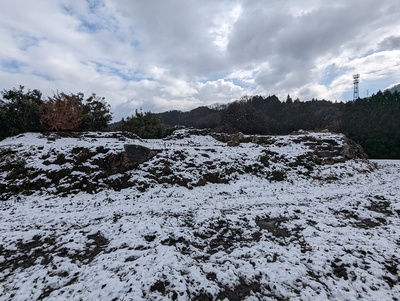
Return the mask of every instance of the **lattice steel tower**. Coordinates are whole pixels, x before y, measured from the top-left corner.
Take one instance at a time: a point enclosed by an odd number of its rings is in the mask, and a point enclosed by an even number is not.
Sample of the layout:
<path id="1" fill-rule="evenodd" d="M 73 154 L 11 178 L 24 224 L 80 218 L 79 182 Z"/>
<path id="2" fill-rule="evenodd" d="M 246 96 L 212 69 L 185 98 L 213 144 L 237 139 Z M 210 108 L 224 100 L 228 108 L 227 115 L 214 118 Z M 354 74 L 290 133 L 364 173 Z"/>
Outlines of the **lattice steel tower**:
<path id="1" fill-rule="evenodd" d="M 358 85 L 359 83 L 359 79 L 360 75 L 358 74 L 354 75 L 353 74 L 354 84 L 353 101 L 354 101 L 359 98 L 359 89 Z"/>

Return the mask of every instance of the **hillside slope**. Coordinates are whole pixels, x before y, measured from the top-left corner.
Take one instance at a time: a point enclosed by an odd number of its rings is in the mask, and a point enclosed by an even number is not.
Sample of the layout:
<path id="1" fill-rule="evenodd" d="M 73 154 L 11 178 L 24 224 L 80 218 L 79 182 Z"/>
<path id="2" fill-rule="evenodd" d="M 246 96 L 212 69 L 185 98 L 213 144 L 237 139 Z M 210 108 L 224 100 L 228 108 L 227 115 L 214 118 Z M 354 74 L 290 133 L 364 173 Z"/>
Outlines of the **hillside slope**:
<path id="1" fill-rule="evenodd" d="M 398 84 L 394 84 L 387 88 L 386 90 L 388 90 L 392 93 L 396 91 L 399 92 L 400 92 L 400 83 L 396 83 Z"/>
<path id="2" fill-rule="evenodd" d="M 0 142 L 0 215 L 1 221 L 0 242 L 0 300 L 280 300 L 394 300 L 400 293 L 399 277 L 400 207 L 400 163 L 396 161 L 382 161 L 377 164 L 366 160 L 361 148 L 342 135 L 327 133 L 299 133 L 287 136 L 249 136 L 216 134 L 205 131 L 180 130 L 164 140 L 143 140 L 125 133 L 94 133 L 59 135 L 24 134 Z"/>

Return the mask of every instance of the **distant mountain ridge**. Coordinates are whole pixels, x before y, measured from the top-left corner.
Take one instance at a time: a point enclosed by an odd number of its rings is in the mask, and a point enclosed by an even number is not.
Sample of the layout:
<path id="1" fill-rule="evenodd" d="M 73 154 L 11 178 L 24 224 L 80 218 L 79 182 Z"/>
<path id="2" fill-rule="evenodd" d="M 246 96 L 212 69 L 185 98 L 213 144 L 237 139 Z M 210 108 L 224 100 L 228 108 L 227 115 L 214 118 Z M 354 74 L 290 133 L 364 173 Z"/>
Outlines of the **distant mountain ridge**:
<path id="1" fill-rule="evenodd" d="M 384 90 L 387 90 L 391 92 L 391 93 L 396 92 L 394 91 L 400 92 L 400 83 L 398 83 L 390 86 L 386 89 Z"/>

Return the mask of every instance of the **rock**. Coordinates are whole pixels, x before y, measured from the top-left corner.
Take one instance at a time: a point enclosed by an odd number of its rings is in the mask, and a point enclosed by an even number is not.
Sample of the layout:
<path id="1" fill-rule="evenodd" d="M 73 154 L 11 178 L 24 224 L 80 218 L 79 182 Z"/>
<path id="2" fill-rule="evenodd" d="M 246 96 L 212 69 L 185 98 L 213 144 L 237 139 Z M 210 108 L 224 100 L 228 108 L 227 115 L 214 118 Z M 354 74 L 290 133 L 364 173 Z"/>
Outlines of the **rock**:
<path id="1" fill-rule="evenodd" d="M 307 135 L 310 133 L 307 131 L 305 131 L 301 129 L 300 129 L 296 131 L 294 131 L 291 133 L 289 134 L 294 135 Z"/>
<path id="2" fill-rule="evenodd" d="M 153 157 L 159 152 L 143 146 L 137 145 L 132 145 L 126 144 L 128 145 L 124 145 L 125 153 L 125 159 L 128 164 L 126 165 L 131 166 L 135 166 L 139 164 L 147 161 Z"/>
<path id="3" fill-rule="evenodd" d="M 341 146 L 337 144 L 334 140 L 325 140 L 318 142 L 313 142 L 312 144 L 306 143 L 304 144 L 315 150 L 314 151 L 314 162 L 318 164 L 329 164 L 342 163 L 348 160 L 359 159 L 368 159 L 368 157 L 360 145 L 355 142 L 347 137 L 343 135 L 343 141 Z"/>
<path id="4" fill-rule="evenodd" d="M 346 137 L 344 137 L 344 139 L 343 146 L 341 151 L 341 155 L 348 159 L 353 159 L 357 158 L 362 159 L 368 159 L 368 155 L 366 154 L 361 146 L 354 141 Z"/>
<path id="5" fill-rule="evenodd" d="M 230 141 L 228 142 L 228 146 L 236 146 L 240 144 L 243 140 L 245 137 L 243 133 L 239 132 L 238 133 L 232 134 L 230 137 Z"/>

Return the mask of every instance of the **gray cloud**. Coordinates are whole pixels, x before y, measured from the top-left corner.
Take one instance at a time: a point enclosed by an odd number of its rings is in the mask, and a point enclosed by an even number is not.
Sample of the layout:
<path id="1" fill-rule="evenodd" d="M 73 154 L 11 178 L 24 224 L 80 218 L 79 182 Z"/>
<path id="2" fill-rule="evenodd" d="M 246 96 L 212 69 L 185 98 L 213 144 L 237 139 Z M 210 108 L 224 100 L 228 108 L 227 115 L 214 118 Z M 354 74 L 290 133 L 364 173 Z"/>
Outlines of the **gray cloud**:
<path id="1" fill-rule="evenodd" d="M 231 0 L 212 1 L 176 0 L 164 1 L 120 0 L 76 1 L 54 0 L 1 0 L 0 5 L 0 36 L 2 43 L 0 50 L 0 79 L 6 89 L 22 84 L 29 88 L 37 88 L 48 94 L 57 91 L 95 93 L 102 96 L 111 104 L 117 120 L 140 108 L 153 111 L 176 109 L 187 109 L 216 102 L 222 103 L 250 94 L 276 94 L 284 98 L 289 93 L 304 100 L 310 98 L 343 99 L 352 87 L 352 73 L 360 73 L 364 84 L 393 80 L 400 77 L 399 67 L 392 63 L 400 60 L 398 29 L 400 25 L 400 11 L 396 0 L 376 1 L 342 0 L 327 2 L 316 0 L 295 1 Z M 393 82 L 384 82 L 388 86 Z"/>
<path id="2" fill-rule="evenodd" d="M 290 89 L 306 84 L 310 81 L 316 80 L 319 75 L 316 71 L 320 63 L 319 59 L 325 57 L 338 56 L 352 48 L 362 47 L 366 45 L 363 40 L 359 40 L 359 36 L 365 35 L 370 29 L 367 22 L 385 17 L 386 10 L 376 10 L 376 1 L 347 1 L 338 6 L 338 0 L 331 5 L 317 6 L 308 11 L 298 15 L 291 13 L 289 9 L 274 6 L 266 7 L 264 2 L 248 2 L 240 21 L 236 23 L 228 49 L 234 61 L 241 63 L 252 61 L 256 63 L 268 63 L 268 68 L 257 73 L 256 82 L 267 89 Z"/>
<path id="3" fill-rule="evenodd" d="M 381 42 L 379 44 L 380 49 L 387 50 L 400 50 L 400 37 L 398 34 L 397 36 L 393 36 L 387 37 Z"/>
<path id="4" fill-rule="evenodd" d="M 218 53 L 218 48 L 213 42 L 213 37 L 210 33 L 214 25 L 213 20 L 220 14 L 230 7 L 229 1 L 220 1 L 217 3 L 209 1 L 204 1 L 201 5 L 195 1 L 181 1 L 174 0 L 170 1 L 131 1 L 127 4 L 126 1 L 116 1 L 122 4 L 122 2 L 126 4 L 126 13 L 132 18 L 134 27 L 140 31 L 140 42 L 139 47 L 141 51 L 151 51 L 153 55 L 157 57 L 158 62 L 169 69 L 174 74 L 185 74 L 199 76 L 219 71 L 222 68 L 227 68 L 227 65 Z"/>

